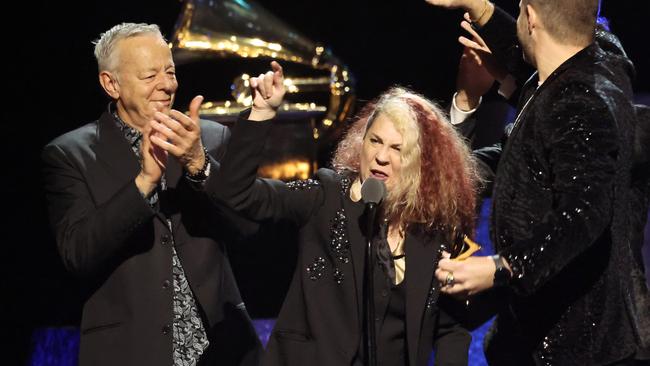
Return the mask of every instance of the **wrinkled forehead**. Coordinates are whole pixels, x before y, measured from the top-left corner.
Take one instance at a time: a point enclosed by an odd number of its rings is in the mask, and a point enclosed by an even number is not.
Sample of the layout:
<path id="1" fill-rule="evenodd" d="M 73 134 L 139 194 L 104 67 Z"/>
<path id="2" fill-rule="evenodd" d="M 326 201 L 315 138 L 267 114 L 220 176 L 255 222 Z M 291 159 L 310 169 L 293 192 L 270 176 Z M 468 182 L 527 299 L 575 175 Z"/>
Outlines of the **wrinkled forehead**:
<path id="1" fill-rule="evenodd" d="M 113 56 L 116 63 L 120 66 L 128 64 L 137 66 L 158 65 L 173 66 L 174 64 L 171 51 L 167 43 L 161 37 L 154 34 L 143 34 L 120 40 L 116 46 Z"/>

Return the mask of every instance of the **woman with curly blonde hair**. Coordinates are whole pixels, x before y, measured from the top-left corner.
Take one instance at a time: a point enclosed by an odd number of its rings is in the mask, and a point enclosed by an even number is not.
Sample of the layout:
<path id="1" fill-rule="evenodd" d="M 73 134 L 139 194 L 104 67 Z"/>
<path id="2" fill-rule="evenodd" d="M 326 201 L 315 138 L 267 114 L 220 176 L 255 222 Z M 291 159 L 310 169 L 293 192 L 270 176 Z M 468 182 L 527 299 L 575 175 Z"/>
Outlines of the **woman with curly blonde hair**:
<path id="1" fill-rule="evenodd" d="M 467 147 L 438 107 L 424 97 L 402 88 L 392 88 L 364 108 L 339 145 L 333 161 L 334 169 L 320 169 L 312 179 L 287 183 L 256 178 L 264 137 L 273 124 L 265 121 L 274 117 L 284 93 L 282 68 L 274 62 L 273 71 L 250 80 L 254 91 L 254 104 L 248 119 L 241 118 L 233 129 L 230 145 L 219 170 L 205 184 L 216 184 L 217 198 L 253 220 L 288 220 L 300 226 L 298 262 L 290 288 L 269 341 L 263 365 L 363 365 L 366 359 L 363 344 L 363 287 L 365 232 L 364 205 L 361 201 L 361 184 L 370 177 L 384 181 L 388 195 L 380 207 L 377 234 L 372 240 L 377 249 L 374 300 L 376 311 L 377 359 L 379 365 L 426 365 L 432 349 L 436 350 L 436 365 L 466 365 L 471 335 L 437 303 L 441 284 L 435 279 L 434 270 L 454 231 L 472 232 L 478 180 L 475 164 Z"/>
<path id="2" fill-rule="evenodd" d="M 385 180 L 393 188 L 388 190 L 387 204 L 384 210 L 385 217 L 397 226 L 405 227 L 411 224 L 424 224 L 430 228 L 435 225 L 451 228 L 460 227 L 465 233 L 473 230 L 477 185 L 479 181 L 475 162 L 462 138 L 449 123 L 447 118 L 438 106 L 422 96 L 403 88 L 395 87 L 385 92 L 376 102 L 367 104 L 336 149 L 332 164 L 336 171 L 343 174 L 349 172 L 359 174 L 363 160 L 362 151 L 366 145 L 374 145 L 373 138 L 366 133 L 380 116 L 389 119 L 403 140 L 399 154 L 401 166 L 401 178 L 392 180 L 375 174 L 374 178 Z M 362 179 L 357 179 L 354 183 L 359 183 Z"/>

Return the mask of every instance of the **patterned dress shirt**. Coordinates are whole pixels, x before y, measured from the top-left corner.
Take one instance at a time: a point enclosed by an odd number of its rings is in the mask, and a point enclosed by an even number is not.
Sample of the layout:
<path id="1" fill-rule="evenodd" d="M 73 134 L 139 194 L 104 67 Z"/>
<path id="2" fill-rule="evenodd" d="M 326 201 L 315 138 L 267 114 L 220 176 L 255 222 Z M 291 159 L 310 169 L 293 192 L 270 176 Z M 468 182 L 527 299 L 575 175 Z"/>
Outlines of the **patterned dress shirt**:
<path id="1" fill-rule="evenodd" d="M 174 366 L 193 366 L 197 364 L 201 356 L 207 348 L 209 343 L 204 325 L 199 313 L 195 298 L 189 285 L 179 257 L 174 245 L 172 245 L 173 305 L 173 356 Z M 122 131 L 132 150 L 140 162 L 142 161 L 141 149 L 142 139 L 142 133 L 126 124 L 118 115 L 113 105 L 110 106 L 117 127 Z M 152 194 L 145 198 L 154 210 L 158 206 L 159 192 L 167 189 L 165 177 L 163 174 L 160 184 Z M 171 219 L 167 218 L 167 223 L 170 233 L 172 230 Z"/>

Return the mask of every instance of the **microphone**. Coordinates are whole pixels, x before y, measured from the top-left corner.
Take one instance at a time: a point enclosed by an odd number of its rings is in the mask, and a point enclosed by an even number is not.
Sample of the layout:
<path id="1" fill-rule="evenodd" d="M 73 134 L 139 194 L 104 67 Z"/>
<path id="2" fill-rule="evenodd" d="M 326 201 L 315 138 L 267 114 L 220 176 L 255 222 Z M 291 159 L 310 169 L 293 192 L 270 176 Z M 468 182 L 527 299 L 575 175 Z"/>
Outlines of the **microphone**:
<path id="1" fill-rule="evenodd" d="M 370 177 L 365 179 L 361 187 L 361 195 L 362 199 L 365 204 L 370 206 L 371 209 L 382 201 L 386 193 L 386 188 L 384 182 L 374 178 Z"/>
<path id="2" fill-rule="evenodd" d="M 364 180 L 361 189 L 361 197 L 366 206 L 367 221 L 366 238 L 365 264 L 363 294 L 364 300 L 364 350 L 366 360 L 365 364 L 369 366 L 376 366 L 377 362 L 375 317 L 374 294 L 374 273 L 375 251 L 372 244 L 374 233 L 376 209 L 383 199 L 386 193 L 386 188 L 384 182 L 371 177 Z"/>

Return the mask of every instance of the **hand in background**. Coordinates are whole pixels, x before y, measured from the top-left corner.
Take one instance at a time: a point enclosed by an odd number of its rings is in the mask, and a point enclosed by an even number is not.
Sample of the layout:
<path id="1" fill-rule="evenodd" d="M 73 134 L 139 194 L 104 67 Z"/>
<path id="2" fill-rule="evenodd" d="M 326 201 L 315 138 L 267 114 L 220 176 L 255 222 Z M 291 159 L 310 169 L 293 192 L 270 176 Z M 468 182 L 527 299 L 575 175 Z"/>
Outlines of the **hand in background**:
<path id="1" fill-rule="evenodd" d="M 457 78 L 457 92 L 455 101 L 458 108 L 464 111 L 468 111 L 477 107 L 481 97 L 487 93 L 492 86 L 495 80 L 501 82 L 506 78 L 507 74 L 506 70 L 498 64 L 490 49 L 482 38 L 473 28 L 469 22 L 469 14 L 465 12 L 465 20 L 461 22 L 461 27 L 471 35 L 472 39 L 464 36 L 459 36 L 459 41 L 465 48 L 460 60 Z"/>
<path id="2" fill-rule="evenodd" d="M 489 91 L 495 80 L 491 73 L 485 67 L 483 62 L 476 51 L 466 46 L 460 59 L 456 83 L 457 92 L 455 101 L 458 108 L 464 111 L 468 111 L 474 109 L 478 106 L 481 97 Z"/>
<path id="3" fill-rule="evenodd" d="M 428 3 L 432 5 L 450 9 L 454 9 L 459 8 L 467 9 L 471 7 L 476 3 L 481 4 L 483 0 L 479 0 L 480 2 L 469 0 L 424 0 Z"/>
<path id="4" fill-rule="evenodd" d="M 483 39 L 470 24 L 470 18 L 468 13 L 465 13 L 464 18 L 465 20 L 461 22 L 461 27 L 470 34 L 471 38 L 460 36 L 458 40 L 465 48 L 470 50 L 470 54 L 478 65 L 484 68 L 492 77 L 494 79 L 500 82 L 506 77 L 508 73 L 504 66 L 500 65 Z"/>
<path id="5" fill-rule="evenodd" d="M 250 84 L 253 97 L 253 105 L 249 120 L 258 121 L 272 119 L 276 114 L 277 109 L 282 103 L 285 92 L 283 70 L 279 63 L 272 61 L 271 64 L 272 71 L 266 73 L 250 79 Z"/>
<path id="6" fill-rule="evenodd" d="M 478 21 L 480 26 L 484 25 L 492 16 L 494 9 L 494 5 L 487 0 L 424 0 L 429 4 L 449 9 L 454 9 L 461 8 L 468 12 L 472 19 Z"/>

